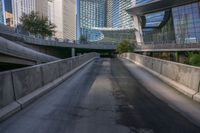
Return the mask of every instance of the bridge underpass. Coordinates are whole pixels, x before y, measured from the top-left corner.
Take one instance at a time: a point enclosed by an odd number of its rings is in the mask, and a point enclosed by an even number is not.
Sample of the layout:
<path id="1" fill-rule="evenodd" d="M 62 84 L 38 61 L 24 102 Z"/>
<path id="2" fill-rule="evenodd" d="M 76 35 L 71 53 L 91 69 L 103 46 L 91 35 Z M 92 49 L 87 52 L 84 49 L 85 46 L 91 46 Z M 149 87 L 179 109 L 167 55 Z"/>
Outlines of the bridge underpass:
<path id="1" fill-rule="evenodd" d="M 1 31 L 0 33 L 0 37 L 1 36 L 17 44 L 30 49 L 44 54 L 53 56 L 59 58 L 63 58 L 61 59 L 67 58 L 85 53 L 94 52 L 100 53 L 103 57 L 110 57 L 114 54 L 116 49 L 116 45 L 110 44 L 102 44 L 104 43 L 96 44 L 81 44 L 62 42 L 55 41 L 51 40 L 47 40 L 39 38 L 37 38 L 26 36 L 22 36 L 18 34 L 14 33 L 5 33 Z"/>
<path id="2" fill-rule="evenodd" d="M 27 67 L 28 65 L 17 64 L 13 63 L 15 64 L 9 63 L 4 63 L 0 62 L 0 72 L 5 71 L 6 71 L 19 68 Z"/>
<path id="3" fill-rule="evenodd" d="M 82 69 L 56 87 L 51 91 L 30 105 L 1 123 L 0 124 L 0 133 L 7 133 L 70 133 L 179 133 L 200 133 L 200 128 L 197 126 L 200 126 L 199 120 L 200 108 L 199 104 L 176 91 L 149 73 L 127 60 L 107 59 L 102 58 L 90 63 Z M 154 91 L 157 89 L 165 91 L 163 92 Z"/>
<path id="4" fill-rule="evenodd" d="M 42 53 L 31 49 L 26 47 L 22 46 L 15 42 L 13 42 L 4 38 L 0 37 L 0 62 L 5 63 L 19 64 L 26 65 L 36 65 L 36 64 L 48 62 L 58 60 L 59 58 L 45 54 Z"/>

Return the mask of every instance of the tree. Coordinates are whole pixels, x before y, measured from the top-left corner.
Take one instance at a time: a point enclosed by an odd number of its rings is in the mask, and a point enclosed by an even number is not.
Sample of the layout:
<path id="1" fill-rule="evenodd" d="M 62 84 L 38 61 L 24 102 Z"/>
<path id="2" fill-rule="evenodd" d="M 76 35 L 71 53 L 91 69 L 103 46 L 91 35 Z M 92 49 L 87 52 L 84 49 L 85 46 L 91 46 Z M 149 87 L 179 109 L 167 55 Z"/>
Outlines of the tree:
<path id="1" fill-rule="evenodd" d="M 81 35 L 79 40 L 80 40 L 81 43 L 87 42 L 87 38 L 83 35 Z"/>
<path id="2" fill-rule="evenodd" d="M 120 54 L 128 52 L 133 52 L 134 50 L 134 49 L 130 43 L 129 41 L 125 40 L 121 42 L 120 42 L 117 47 L 116 51 L 119 55 Z"/>
<path id="3" fill-rule="evenodd" d="M 23 30 L 33 34 L 35 35 L 39 34 L 43 36 L 43 37 L 47 36 L 51 36 L 54 35 L 56 26 L 53 23 L 49 22 L 47 18 L 45 17 L 40 17 L 38 13 L 33 11 L 29 14 L 27 14 L 23 13 L 22 17 L 20 19 L 22 27 Z"/>
<path id="4" fill-rule="evenodd" d="M 200 66 L 200 53 L 196 53 L 190 52 L 187 54 L 187 57 L 185 63 L 191 65 L 196 66 Z"/>

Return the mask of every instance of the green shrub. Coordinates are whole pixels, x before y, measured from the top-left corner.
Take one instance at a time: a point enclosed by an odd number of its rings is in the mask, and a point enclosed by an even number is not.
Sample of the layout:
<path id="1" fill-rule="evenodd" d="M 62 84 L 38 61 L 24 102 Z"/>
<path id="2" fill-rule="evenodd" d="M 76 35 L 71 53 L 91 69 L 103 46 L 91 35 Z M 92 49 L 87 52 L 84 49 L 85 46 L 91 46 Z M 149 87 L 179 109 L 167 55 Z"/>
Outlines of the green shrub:
<path id="1" fill-rule="evenodd" d="M 196 66 L 200 66 L 200 53 L 195 53 L 191 52 L 187 54 L 187 57 L 185 63 L 191 65 Z"/>
<path id="2" fill-rule="evenodd" d="M 125 40 L 121 42 L 120 42 L 117 47 L 116 51 L 119 55 L 120 54 L 128 52 L 133 52 L 134 50 L 133 46 L 131 45 L 129 41 Z"/>
<path id="3" fill-rule="evenodd" d="M 80 41 L 80 43 L 84 43 L 87 42 L 87 37 L 83 35 L 81 35 L 79 39 Z"/>

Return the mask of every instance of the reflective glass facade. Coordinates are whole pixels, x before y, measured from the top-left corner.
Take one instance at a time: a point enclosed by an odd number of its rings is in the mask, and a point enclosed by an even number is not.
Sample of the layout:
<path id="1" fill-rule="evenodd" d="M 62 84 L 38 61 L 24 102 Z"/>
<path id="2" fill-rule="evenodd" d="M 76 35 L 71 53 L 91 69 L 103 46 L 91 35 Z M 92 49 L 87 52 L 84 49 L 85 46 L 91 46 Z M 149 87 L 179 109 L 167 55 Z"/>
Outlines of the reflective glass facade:
<path id="1" fill-rule="evenodd" d="M 145 15 L 145 22 L 144 26 L 148 28 L 150 27 L 153 28 L 159 27 L 159 26 L 163 20 L 165 13 L 165 11 L 161 11 L 163 12 L 158 12 Z M 153 0 L 136 0 L 136 6 L 141 6 L 150 2 L 153 2 Z"/>
<path id="2" fill-rule="evenodd" d="M 133 3 L 133 1 L 131 0 L 112 0 L 112 27 L 115 28 L 129 28 L 133 27 L 133 19 L 126 11 L 126 9 L 128 9 L 132 7 Z"/>
<path id="3" fill-rule="evenodd" d="M 92 41 L 100 40 L 103 36 L 101 32 L 91 29 L 94 27 L 105 27 L 106 25 L 106 0 L 80 0 L 79 3 L 79 16 L 78 20 L 80 21 L 79 26 L 80 24 L 80 31 L 77 32 L 80 32 L 80 35 L 84 35 L 87 39 L 87 40 Z"/>
<path id="4" fill-rule="evenodd" d="M 152 2 L 154 0 L 136 0 L 136 5 L 141 6 L 139 5 L 143 5 L 149 2 Z"/>
<path id="5" fill-rule="evenodd" d="M 7 0 L 3 1 L 5 2 L 5 10 L 10 13 L 12 13 L 12 0 Z"/>
<path id="6" fill-rule="evenodd" d="M 125 10 L 133 6 L 133 0 L 79 0 L 78 3 L 78 8 L 77 21 L 78 19 L 77 28 L 78 26 L 77 33 L 77 39 L 79 39 L 80 35 L 84 35 L 87 39 L 89 41 L 99 41 L 103 39 L 104 38 L 104 34 L 100 31 L 98 30 L 94 30 L 94 28 L 133 28 L 133 20 L 131 16 Z"/>
<path id="7" fill-rule="evenodd" d="M 200 2 L 196 2 L 196 3 L 187 4 L 182 6 L 173 7 L 173 8 L 162 11 L 149 14 L 145 14 L 144 16 L 141 16 L 142 20 L 142 24 L 143 38 L 145 44 L 150 44 L 154 43 L 155 44 L 168 43 L 172 43 L 176 42 L 178 44 L 200 43 Z M 136 6 L 141 6 L 149 2 L 151 2 L 154 0 L 136 0 Z"/>
<path id="8" fill-rule="evenodd" d="M 4 0 L 0 0 L 0 22 L 1 24 L 5 24 L 5 7 Z"/>
<path id="9" fill-rule="evenodd" d="M 160 25 L 164 18 L 165 12 L 157 12 L 159 13 L 154 13 L 145 15 L 146 23 L 145 22 L 145 27 L 153 27 L 151 28 L 155 27 L 158 27 Z"/>
<path id="10" fill-rule="evenodd" d="M 178 7 L 172 9 L 173 18 L 174 22 L 175 33 L 176 37 L 176 42 L 180 44 L 187 43 L 199 43 L 200 41 L 200 2 L 195 3 L 191 4 L 190 4 Z"/>

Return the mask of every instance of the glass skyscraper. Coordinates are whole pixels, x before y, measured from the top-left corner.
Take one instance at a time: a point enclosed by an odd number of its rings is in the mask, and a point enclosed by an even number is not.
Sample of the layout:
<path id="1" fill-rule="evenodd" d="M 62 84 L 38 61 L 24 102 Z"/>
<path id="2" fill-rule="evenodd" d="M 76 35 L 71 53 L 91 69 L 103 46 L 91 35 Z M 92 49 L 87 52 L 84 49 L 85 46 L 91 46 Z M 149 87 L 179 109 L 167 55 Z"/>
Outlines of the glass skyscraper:
<path id="1" fill-rule="evenodd" d="M 177 7 L 173 8 L 172 9 L 173 20 L 175 33 L 176 38 L 176 42 L 181 44 L 184 43 L 200 43 L 200 2 L 196 2 L 198 3 L 194 3 Z"/>
<path id="2" fill-rule="evenodd" d="M 77 37 L 79 37 L 82 35 L 86 37 L 88 39 L 86 40 L 93 41 L 100 40 L 103 36 L 101 32 L 91 29 L 94 27 L 105 27 L 106 25 L 106 0 L 79 0 L 78 3 L 78 14 L 79 14 L 77 19 L 79 22 L 77 28 L 78 26 L 77 32 L 79 32 Z"/>
<path id="3" fill-rule="evenodd" d="M 5 11 L 10 12 L 8 13 L 12 13 L 12 0 L 6 0 L 4 1 L 5 3 Z"/>
<path id="4" fill-rule="evenodd" d="M 112 27 L 115 28 L 129 28 L 133 27 L 133 18 L 126 12 L 126 8 L 127 9 L 131 8 L 133 4 L 132 0 L 112 0 Z"/>
<path id="5" fill-rule="evenodd" d="M 133 28 L 133 19 L 126 11 L 126 9 L 130 8 L 133 4 L 132 0 L 79 0 L 78 3 L 78 8 L 77 21 L 78 19 L 77 28 L 77 34 L 78 40 L 81 35 L 84 35 L 87 39 L 89 41 L 99 41 L 105 38 L 105 34 L 102 32 L 101 28 L 110 28 L 112 32 L 112 28 Z M 97 31 L 96 27 L 97 28 L 99 29 Z M 123 33 L 124 35 L 124 30 Z"/>
<path id="6" fill-rule="evenodd" d="M 154 0 L 136 0 L 136 5 L 139 6 L 143 5 L 149 2 L 152 2 Z"/>
<path id="7" fill-rule="evenodd" d="M 135 6 L 130 9 L 131 10 L 130 14 L 135 15 L 136 15 L 141 19 L 141 23 L 143 39 L 145 44 L 153 44 L 151 43 L 157 44 L 170 43 L 183 44 L 196 43 L 200 43 L 200 2 L 197 1 L 199 0 L 188 1 L 184 0 L 179 2 L 177 0 L 171 1 L 170 2 L 163 0 L 159 1 L 165 4 L 165 5 L 168 4 L 168 7 L 162 7 L 162 5 L 155 5 L 160 2 L 158 1 L 150 0 L 136 0 L 135 2 Z M 148 10 L 146 10 L 147 8 L 148 6 Z M 151 2 L 151 4 L 148 3 Z"/>
<path id="8" fill-rule="evenodd" d="M 5 7 L 4 0 L 0 0 L 0 22 L 1 24 L 5 24 L 6 23 L 5 20 Z"/>

